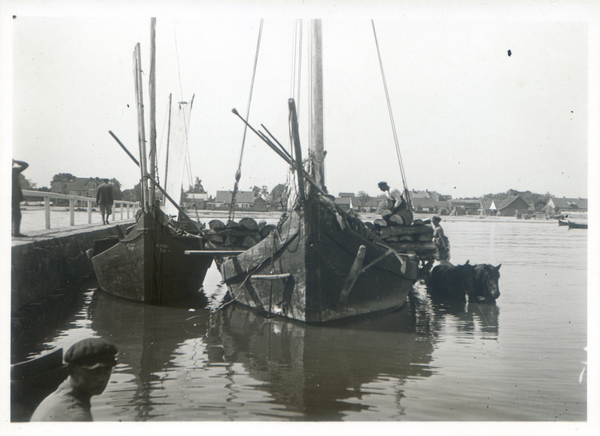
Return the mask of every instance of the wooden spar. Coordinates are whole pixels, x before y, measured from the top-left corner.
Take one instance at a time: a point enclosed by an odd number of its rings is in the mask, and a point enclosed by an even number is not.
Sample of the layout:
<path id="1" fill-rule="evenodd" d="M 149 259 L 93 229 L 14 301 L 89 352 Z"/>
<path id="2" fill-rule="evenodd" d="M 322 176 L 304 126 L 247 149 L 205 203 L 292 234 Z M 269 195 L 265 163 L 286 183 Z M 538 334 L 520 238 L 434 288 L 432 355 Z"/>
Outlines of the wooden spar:
<path id="1" fill-rule="evenodd" d="M 167 186 L 168 176 L 169 151 L 170 141 L 171 119 L 172 98 L 172 94 L 170 94 L 169 99 L 169 107 L 168 128 L 167 138 L 166 151 L 166 159 L 165 168 L 164 183 L 165 187 Z"/>
<path id="2" fill-rule="evenodd" d="M 151 17 L 151 48 L 150 71 L 149 83 L 150 103 L 150 169 L 149 173 L 151 177 L 150 180 L 150 191 L 149 202 L 152 208 L 155 204 L 155 193 L 154 180 L 156 180 L 156 107 L 156 58 L 155 35 L 156 17 Z"/>
<path id="3" fill-rule="evenodd" d="M 311 82 L 312 87 L 311 110 L 311 139 L 310 144 L 314 159 L 314 172 L 313 177 L 320 188 L 324 188 L 325 184 L 324 152 L 323 113 L 323 95 L 322 62 L 322 36 L 321 19 L 313 20 L 312 28 L 311 49 Z"/>
<path id="4" fill-rule="evenodd" d="M 146 173 L 144 178 L 149 178 L 154 185 L 165 197 L 168 200 L 174 205 L 183 217 L 193 224 L 199 231 L 202 230 L 197 227 L 195 222 L 188 216 L 184 209 L 180 207 L 178 203 L 164 190 L 156 180 L 151 178 L 151 176 Z M 139 162 L 135 158 L 128 150 L 126 147 L 112 131 L 108 131 L 111 135 L 122 148 L 137 165 L 140 166 Z"/>
<path id="5" fill-rule="evenodd" d="M 304 199 L 305 194 L 304 185 L 304 179 L 303 174 L 304 172 L 302 164 L 302 158 L 297 119 L 295 104 L 294 99 L 289 99 L 288 104 L 289 104 L 290 120 L 292 128 L 293 145 L 295 150 L 296 158 L 295 162 L 297 175 L 299 196 L 301 203 Z"/>
<path id="6" fill-rule="evenodd" d="M 141 197 L 142 209 L 147 212 L 148 196 L 147 183 L 145 177 L 147 173 L 145 127 L 143 105 L 143 90 L 141 76 L 141 62 L 140 43 L 137 43 L 135 49 L 135 82 L 136 100 L 138 120 L 138 137 L 140 156 L 140 160 L 141 180 L 140 184 L 141 188 Z"/>

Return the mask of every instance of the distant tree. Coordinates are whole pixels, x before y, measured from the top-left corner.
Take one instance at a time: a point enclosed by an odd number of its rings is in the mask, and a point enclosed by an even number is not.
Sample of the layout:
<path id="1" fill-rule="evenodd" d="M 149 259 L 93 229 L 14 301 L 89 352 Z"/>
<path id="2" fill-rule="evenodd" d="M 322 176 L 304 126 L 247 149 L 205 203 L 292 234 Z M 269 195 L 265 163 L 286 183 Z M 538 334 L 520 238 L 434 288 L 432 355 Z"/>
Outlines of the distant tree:
<path id="1" fill-rule="evenodd" d="M 76 179 L 76 177 L 70 173 L 59 173 L 55 175 L 54 175 L 52 179 L 52 183 L 53 182 L 72 181 Z"/>
<path id="2" fill-rule="evenodd" d="M 255 198 L 259 196 L 260 196 L 261 188 L 257 187 L 259 186 L 254 186 L 252 189 L 254 199 Z"/>
<path id="3" fill-rule="evenodd" d="M 276 205 L 283 207 L 287 202 L 287 196 L 285 196 L 286 190 L 286 184 L 277 184 L 272 190 L 270 196 L 270 203 Z"/>
<path id="4" fill-rule="evenodd" d="M 359 191 L 357 196 L 353 199 L 359 207 L 364 207 L 369 198 L 370 198 L 368 194 L 364 191 Z"/>
<path id="5" fill-rule="evenodd" d="M 113 187 L 113 196 L 115 200 L 123 200 L 123 194 L 121 190 L 122 185 L 121 184 L 116 178 L 113 178 L 109 181 L 112 183 Z"/>
<path id="6" fill-rule="evenodd" d="M 269 190 L 267 186 L 265 185 L 263 185 L 261 189 L 259 194 L 262 198 L 266 200 L 269 196 Z"/>
<path id="7" fill-rule="evenodd" d="M 205 194 L 206 192 L 202 185 L 202 180 L 197 177 L 196 176 L 195 181 L 193 186 L 190 185 L 188 190 L 184 192 L 189 193 L 196 193 Z"/>
<path id="8" fill-rule="evenodd" d="M 121 200 L 130 201 L 140 201 L 141 197 L 141 187 L 140 183 L 139 183 L 135 185 L 133 189 L 129 189 L 125 190 L 121 193 L 122 197 Z"/>
<path id="9" fill-rule="evenodd" d="M 33 183 L 22 174 L 24 173 L 20 173 L 19 176 L 19 182 L 22 189 L 27 190 L 31 190 L 35 189 L 36 185 L 37 184 Z"/>

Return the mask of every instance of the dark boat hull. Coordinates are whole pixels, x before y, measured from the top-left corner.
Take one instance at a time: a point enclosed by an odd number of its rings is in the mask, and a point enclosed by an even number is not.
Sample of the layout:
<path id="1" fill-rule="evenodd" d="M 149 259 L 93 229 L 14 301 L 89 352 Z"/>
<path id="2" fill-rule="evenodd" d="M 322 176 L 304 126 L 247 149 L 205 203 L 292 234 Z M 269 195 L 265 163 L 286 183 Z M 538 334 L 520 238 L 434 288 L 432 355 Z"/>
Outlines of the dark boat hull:
<path id="1" fill-rule="evenodd" d="M 361 228 L 349 216 L 337 211 L 332 201 L 320 196 L 314 195 L 307 200 L 301 209 L 293 211 L 283 224 L 258 244 L 241 254 L 223 261 L 220 265 L 220 271 L 232 297 L 240 303 L 251 307 L 268 316 L 279 315 L 303 322 L 316 323 L 398 308 L 405 304 L 409 293 L 418 276 L 418 262 L 407 255 L 397 257 L 389 247 L 368 237 L 366 228 Z M 364 261 L 357 261 L 360 246 L 364 246 Z"/>
<path id="2" fill-rule="evenodd" d="M 145 213 L 140 218 L 131 231 L 122 239 L 99 252 L 92 253 L 92 262 L 99 286 L 102 290 L 119 297 L 151 304 L 159 304 L 175 302 L 200 289 L 207 272 L 212 262 L 212 258 L 205 256 L 197 257 L 185 255 L 185 250 L 197 250 L 202 248 L 200 238 L 174 235 L 167 226 L 162 224 L 150 213 Z"/>
<path id="3" fill-rule="evenodd" d="M 569 221 L 568 224 L 569 229 L 587 229 L 589 225 L 581 223 L 576 223 Z"/>

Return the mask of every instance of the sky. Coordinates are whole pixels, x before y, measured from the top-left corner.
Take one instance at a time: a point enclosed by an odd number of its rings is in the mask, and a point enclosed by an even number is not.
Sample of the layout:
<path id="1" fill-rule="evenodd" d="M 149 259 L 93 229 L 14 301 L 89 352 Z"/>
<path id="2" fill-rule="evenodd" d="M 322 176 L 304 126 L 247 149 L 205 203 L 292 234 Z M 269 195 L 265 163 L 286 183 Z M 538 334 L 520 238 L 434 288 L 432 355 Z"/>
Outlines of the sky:
<path id="1" fill-rule="evenodd" d="M 407 13 L 380 6 L 370 17 L 351 9 L 323 10 L 324 119 L 326 184 L 330 193 L 363 191 L 378 196 L 377 182 L 384 180 L 395 188 L 403 185 L 371 21 L 373 17 L 391 104 L 391 109 L 408 189 L 431 190 L 457 198 L 480 196 L 514 189 L 570 197 L 588 197 L 588 40 L 591 31 L 583 13 L 569 15 L 549 4 L 544 11 L 522 9 L 518 20 L 502 8 L 479 12 L 475 9 L 423 11 L 408 1 Z M 224 6 L 205 11 L 188 6 L 171 13 L 109 14 L 97 8 L 66 14 L 26 9 L 10 21 L 12 65 L 12 157 L 31 164 L 24 175 L 39 187 L 48 186 L 55 174 L 65 172 L 80 177 L 117 178 L 125 189 L 132 188 L 141 178 L 138 169 L 107 132 L 111 129 L 137 157 L 137 122 L 132 59 L 136 43 L 141 43 L 146 127 L 149 131 L 150 15 L 156 15 L 156 125 L 158 150 L 164 154 L 167 133 L 169 93 L 175 102 L 194 99 L 189 128 L 189 170 L 184 174 L 184 189 L 198 176 L 209 194 L 233 188 L 244 136 L 244 125 L 230 110 L 247 113 L 260 21 L 264 17 L 256 75 L 250 106 L 250 122 L 258 128 L 263 124 L 283 143 L 289 144 L 287 99 L 292 96 L 294 23 L 300 14 L 269 7 L 249 13 Z M 287 180 L 287 165 L 249 130 L 244 141 L 240 189 L 266 185 L 270 189 Z M 301 93 L 296 95 L 304 151 L 308 141 L 308 60 L 301 59 Z M 309 20 L 304 19 L 302 50 L 306 55 Z"/>

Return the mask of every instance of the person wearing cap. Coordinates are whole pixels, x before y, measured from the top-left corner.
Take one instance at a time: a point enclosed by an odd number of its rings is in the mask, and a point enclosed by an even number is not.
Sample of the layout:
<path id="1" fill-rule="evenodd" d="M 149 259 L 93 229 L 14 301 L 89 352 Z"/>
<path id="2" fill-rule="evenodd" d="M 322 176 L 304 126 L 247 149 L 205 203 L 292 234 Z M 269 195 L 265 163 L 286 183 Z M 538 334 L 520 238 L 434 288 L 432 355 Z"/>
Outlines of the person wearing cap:
<path id="1" fill-rule="evenodd" d="M 450 244 L 448 239 L 445 235 L 442 227 L 440 226 L 441 218 L 440 216 L 434 215 L 431 220 L 434 230 L 433 235 L 433 239 L 435 243 L 436 249 L 434 256 L 434 258 L 441 263 L 450 264 Z"/>
<path id="2" fill-rule="evenodd" d="M 92 396 L 99 395 L 105 390 L 111 375 L 112 370 L 116 363 L 117 348 L 103 339 L 95 338 L 89 338 L 78 342 L 69 348 L 64 357 L 65 361 L 68 365 L 68 377 L 58 388 L 41 402 L 32 415 L 30 421 L 93 421 L 90 400 Z"/>
<path id="3" fill-rule="evenodd" d="M 401 192 L 397 189 L 391 189 L 388 184 L 384 181 L 378 183 L 379 188 L 383 191 L 386 198 L 388 202 L 388 209 L 394 214 L 400 215 L 403 219 L 405 225 L 409 225 L 412 221 L 413 218 L 412 213 L 408 208 L 407 202 Z"/>
<path id="4" fill-rule="evenodd" d="M 99 186 L 97 192 L 96 201 L 100 209 L 103 221 L 103 224 L 109 224 L 108 219 L 112 212 L 112 206 L 114 202 L 113 197 L 112 185 L 110 184 L 108 179 L 103 179 L 103 184 Z"/>

